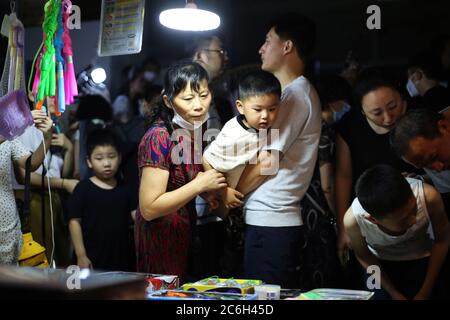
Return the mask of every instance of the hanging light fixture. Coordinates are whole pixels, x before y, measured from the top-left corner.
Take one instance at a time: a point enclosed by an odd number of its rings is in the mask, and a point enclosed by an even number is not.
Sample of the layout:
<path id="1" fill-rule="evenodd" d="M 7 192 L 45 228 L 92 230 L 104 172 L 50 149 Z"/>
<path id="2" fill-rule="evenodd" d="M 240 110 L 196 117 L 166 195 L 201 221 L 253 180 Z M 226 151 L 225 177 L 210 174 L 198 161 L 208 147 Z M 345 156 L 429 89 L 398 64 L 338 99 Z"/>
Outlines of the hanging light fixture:
<path id="1" fill-rule="evenodd" d="M 197 5 L 191 0 L 186 0 L 186 6 L 183 8 L 172 9 L 166 10 L 160 13 L 159 18 L 160 23 L 168 28 L 185 31 L 203 31 L 212 30 L 218 28 L 220 24 L 220 17 L 216 14 L 209 11 L 198 9 Z"/>

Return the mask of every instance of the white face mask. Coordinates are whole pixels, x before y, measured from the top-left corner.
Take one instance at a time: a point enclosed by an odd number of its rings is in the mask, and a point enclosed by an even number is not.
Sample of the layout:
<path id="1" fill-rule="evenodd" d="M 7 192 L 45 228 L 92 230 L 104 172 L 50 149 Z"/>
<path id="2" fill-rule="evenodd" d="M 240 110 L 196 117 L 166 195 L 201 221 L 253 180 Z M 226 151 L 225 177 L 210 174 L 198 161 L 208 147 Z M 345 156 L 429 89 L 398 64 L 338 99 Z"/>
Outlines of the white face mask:
<path id="1" fill-rule="evenodd" d="M 209 113 L 206 113 L 204 117 L 201 121 L 196 121 L 192 124 L 186 120 L 176 112 L 175 108 L 172 107 L 172 108 L 174 112 L 174 117 L 172 120 L 172 122 L 183 128 L 191 131 L 200 127 L 209 119 Z"/>
<path id="2" fill-rule="evenodd" d="M 409 79 L 408 80 L 406 87 L 408 92 L 411 97 L 416 97 L 420 95 L 420 94 L 417 89 L 415 85 L 412 81 L 413 80 Z"/>

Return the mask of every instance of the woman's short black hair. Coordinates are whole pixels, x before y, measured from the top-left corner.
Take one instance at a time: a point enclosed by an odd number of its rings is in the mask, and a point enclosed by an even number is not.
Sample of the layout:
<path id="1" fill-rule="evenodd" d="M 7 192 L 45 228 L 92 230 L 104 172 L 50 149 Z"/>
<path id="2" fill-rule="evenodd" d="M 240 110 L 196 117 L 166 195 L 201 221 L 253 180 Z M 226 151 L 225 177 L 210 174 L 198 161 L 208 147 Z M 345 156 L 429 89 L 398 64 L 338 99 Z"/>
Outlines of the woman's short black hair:
<path id="1" fill-rule="evenodd" d="M 354 97 L 354 101 L 357 106 L 361 107 L 363 98 L 369 93 L 378 89 L 382 87 L 387 87 L 398 92 L 401 95 L 403 91 L 400 88 L 397 82 L 394 80 L 392 75 L 388 73 L 388 71 L 383 68 L 377 67 L 371 67 L 361 71 L 357 78 L 353 93 Z"/>
<path id="2" fill-rule="evenodd" d="M 186 88 L 189 83 L 192 89 L 197 92 L 200 88 L 202 81 L 209 81 L 208 75 L 205 69 L 199 64 L 190 60 L 183 60 L 171 65 L 167 70 L 164 80 L 164 86 L 160 98 L 156 104 L 152 109 L 148 122 L 150 126 L 159 120 L 163 120 L 170 131 L 170 123 L 173 117 L 173 111 L 164 105 L 163 96 L 166 95 L 169 100 L 173 100 L 180 92 Z"/>

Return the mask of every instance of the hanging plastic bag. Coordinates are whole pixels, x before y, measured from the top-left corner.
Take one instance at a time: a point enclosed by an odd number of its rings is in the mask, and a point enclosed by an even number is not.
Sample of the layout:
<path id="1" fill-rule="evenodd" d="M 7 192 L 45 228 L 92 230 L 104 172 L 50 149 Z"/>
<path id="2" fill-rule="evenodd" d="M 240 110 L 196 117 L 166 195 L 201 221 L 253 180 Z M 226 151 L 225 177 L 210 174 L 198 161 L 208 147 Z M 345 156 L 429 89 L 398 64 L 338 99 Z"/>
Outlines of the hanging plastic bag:
<path id="1" fill-rule="evenodd" d="M 12 140 L 24 133 L 27 127 L 31 126 L 33 122 L 32 116 L 29 107 L 26 96 L 22 90 L 16 90 L 0 98 L 0 136 L 1 136 L 8 140 Z"/>
<path id="2" fill-rule="evenodd" d="M 4 66 L 2 77 L 0 81 L 0 135 L 9 141 L 24 133 L 25 129 L 33 124 L 33 120 L 26 96 L 25 91 L 25 84 L 23 63 L 24 61 L 24 29 L 23 25 L 17 18 L 14 12 L 9 16 L 9 26 L 2 26 L 2 30 L 7 29 L 9 39 L 8 44 L 7 54 Z"/>

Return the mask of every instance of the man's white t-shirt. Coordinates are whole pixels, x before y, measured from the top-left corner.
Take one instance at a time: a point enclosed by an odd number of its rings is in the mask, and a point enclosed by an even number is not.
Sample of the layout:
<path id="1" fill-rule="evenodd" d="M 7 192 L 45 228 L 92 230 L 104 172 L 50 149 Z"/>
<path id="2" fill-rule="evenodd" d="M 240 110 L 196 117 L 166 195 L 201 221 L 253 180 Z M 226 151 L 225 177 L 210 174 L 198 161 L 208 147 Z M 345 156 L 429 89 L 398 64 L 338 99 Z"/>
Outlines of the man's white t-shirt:
<path id="1" fill-rule="evenodd" d="M 309 187 L 316 163 L 318 147 L 321 130 L 321 110 L 320 101 L 315 89 L 305 77 L 300 76 L 283 89 L 277 117 L 272 128 L 279 128 L 279 137 L 262 149 L 277 150 L 282 153 L 277 174 L 268 177 L 262 185 L 249 195 L 245 202 L 244 209 L 246 223 L 250 225 L 270 227 L 285 227 L 303 225 L 300 202 Z"/>

